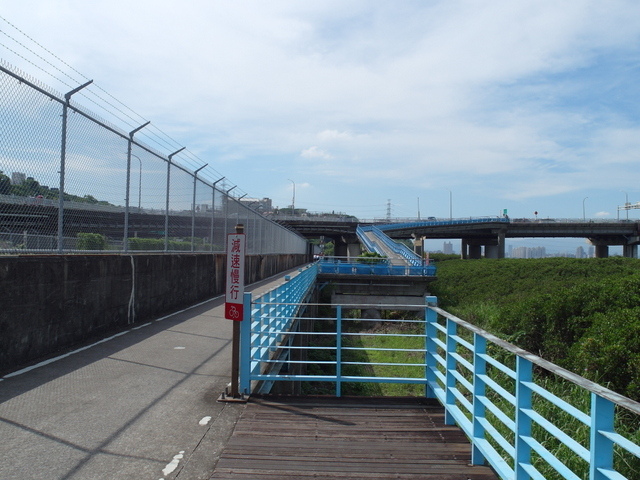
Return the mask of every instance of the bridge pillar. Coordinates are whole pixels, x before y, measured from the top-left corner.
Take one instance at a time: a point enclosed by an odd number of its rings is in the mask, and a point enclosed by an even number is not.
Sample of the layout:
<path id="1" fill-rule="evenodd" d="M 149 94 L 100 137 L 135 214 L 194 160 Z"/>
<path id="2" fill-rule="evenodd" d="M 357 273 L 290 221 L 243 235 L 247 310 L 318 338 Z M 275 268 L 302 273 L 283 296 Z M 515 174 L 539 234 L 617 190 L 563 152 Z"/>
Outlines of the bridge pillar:
<path id="1" fill-rule="evenodd" d="M 461 241 L 461 255 L 462 259 L 480 259 L 482 256 L 482 240 L 469 238 L 463 238 Z"/>
<path id="2" fill-rule="evenodd" d="M 497 245 L 485 245 L 485 258 L 497 259 L 500 258 L 499 255 L 499 246 Z"/>
<path id="3" fill-rule="evenodd" d="M 424 258 L 424 241 L 425 237 L 421 236 L 417 236 L 414 240 L 414 253 Z"/>
<path id="4" fill-rule="evenodd" d="M 608 258 L 609 254 L 608 249 L 609 251 L 608 245 L 595 245 L 595 257 L 598 258 Z"/>
<path id="5" fill-rule="evenodd" d="M 496 259 L 505 258 L 505 236 L 504 231 L 498 234 L 496 243 L 491 243 L 485 244 L 485 258 L 489 258 Z"/>
<path id="6" fill-rule="evenodd" d="M 340 242 L 340 243 L 336 241 L 335 244 L 334 251 L 334 255 L 338 257 L 347 257 L 348 255 L 348 245 L 345 243 Z"/>
<path id="7" fill-rule="evenodd" d="M 357 257 L 361 255 L 362 251 L 361 244 L 359 243 L 349 243 L 347 246 L 347 252 L 349 257 Z"/>
<path id="8" fill-rule="evenodd" d="M 623 245 L 623 256 L 629 258 L 638 258 L 638 247 L 637 243 L 632 245 Z"/>
<path id="9" fill-rule="evenodd" d="M 468 247 L 468 253 L 467 258 L 472 259 L 480 259 L 482 256 L 482 246 L 479 244 L 469 244 Z"/>

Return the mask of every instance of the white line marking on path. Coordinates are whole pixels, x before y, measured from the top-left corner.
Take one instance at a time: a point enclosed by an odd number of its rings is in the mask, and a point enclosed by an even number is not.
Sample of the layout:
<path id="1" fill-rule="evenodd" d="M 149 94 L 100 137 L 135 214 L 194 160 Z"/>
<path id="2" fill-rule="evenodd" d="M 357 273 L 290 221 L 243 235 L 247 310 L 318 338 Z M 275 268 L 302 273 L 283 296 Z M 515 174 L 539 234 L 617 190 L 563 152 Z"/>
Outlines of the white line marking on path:
<path id="1" fill-rule="evenodd" d="M 184 455 L 184 451 L 180 451 L 179 454 L 175 455 L 171 461 L 166 466 L 162 471 L 164 476 L 168 475 L 174 471 L 177 467 L 181 459 L 182 459 Z"/>
<path id="2" fill-rule="evenodd" d="M 152 324 L 154 322 L 148 322 L 148 323 L 123 331 L 109 337 L 59 356 L 55 357 L 33 365 L 5 375 L 0 378 L 0 381 L 9 378 L 20 375 L 63 359 L 75 354 L 111 340 L 115 338 L 130 332 Z M 154 321 L 158 322 L 210 302 L 224 297 L 224 295 L 220 295 L 215 297 L 166 316 L 157 319 Z"/>

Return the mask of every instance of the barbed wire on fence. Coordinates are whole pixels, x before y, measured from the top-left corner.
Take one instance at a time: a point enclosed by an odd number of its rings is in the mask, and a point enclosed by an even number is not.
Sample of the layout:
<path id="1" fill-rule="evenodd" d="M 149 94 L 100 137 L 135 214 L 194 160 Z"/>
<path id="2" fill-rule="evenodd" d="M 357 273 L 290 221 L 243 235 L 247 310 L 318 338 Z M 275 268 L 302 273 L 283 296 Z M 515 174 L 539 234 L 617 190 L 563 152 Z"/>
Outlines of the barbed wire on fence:
<path id="1" fill-rule="evenodd" d="M 263 216 L 261 211 L 252 209 L 230 193 L 231 189 L 240 197 L 239 188 L 216 184 L 225 178 L 221 175 L 215 181 L 200 172 L 207 163 L 181 146 L 168 155 L 134 137 L 135 130 L 128 132 L 85 108 L 75 95 L 83 91 L 88 82 L 62 95 L 47 85 L 25 74 L 5 61 L 0 59 L 0 252 L 82 251 L 91 250 L 122 252 L 139 250 L 219 252 L 224 250 L 226 234 L 232 232 L 236 223 L 243 223 L 251 240 L 248 244 L 248 253 L 306 253 L 306 239 Z"/>
<path id="2" fill-rule="evenodd" d="M 0 45 L 36 69 L 60 83 L 70 91 L 90 79 L 6 18 L 0 15 L 0 25 L 4 22 L 4 27 L 0 29 L 0 33 L 7 39 L 15 43 L 22 51 L 11 47 L 0 41 Z M 92 113 L 96 118 L 99 114 L 103 118 L 103 122 L 111 124 L 115 129 L 117 124 L 126 126 L 126 132 L 130 131 L 149 121 L 146 118 L 119 100 L 104 89 L 95 81 L 88 87 L 77 93 L 79 97 L 84 98 L 102 113 Z M 152 123 L 138 134 L 149 145 L 159 153 L 164 149 L 170 152 L 182 147 L 179 142 L 172 138 L 157 126 Z M 182 156 L 191 158 L 191 163 L 185 159 L 182 160 L 194 171 L 201 165 L 207 165 L 200 176 L 208 179 L 212 182 L 226 176 L 219 172 L 211 165 L 187 149 Z M 245 193 L 239 185 L 235 191 L 239 196 Z M 52 93 L 60 98 L 64 96 L 53 89 Z M 231 185 L 238 185 L 231 180 L 227 178 Z M 29 77 L 22 72 L 24 79 Z M 47 89 L 51 88 L 42 86 Z"/>

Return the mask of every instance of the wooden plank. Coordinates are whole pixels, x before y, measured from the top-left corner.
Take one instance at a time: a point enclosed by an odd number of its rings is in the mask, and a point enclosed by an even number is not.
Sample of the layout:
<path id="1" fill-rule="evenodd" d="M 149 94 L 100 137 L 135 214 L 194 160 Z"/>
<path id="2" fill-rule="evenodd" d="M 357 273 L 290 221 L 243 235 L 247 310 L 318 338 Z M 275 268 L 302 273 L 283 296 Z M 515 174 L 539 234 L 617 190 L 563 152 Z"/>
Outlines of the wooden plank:
<path id="1" fill-rule="evenodd" d="M 487 466 L 470 466 L 470 446 L 461 430 L 457 427 L 444 425 L 443 409 L 430 400 L 413 398 L 269 397 L 251 398 L 218 462 L 212 479 L 297 479 L 314 478 L 369 479 L 374 478 L 460 480 L 497 480 L 495 473 Z"/>

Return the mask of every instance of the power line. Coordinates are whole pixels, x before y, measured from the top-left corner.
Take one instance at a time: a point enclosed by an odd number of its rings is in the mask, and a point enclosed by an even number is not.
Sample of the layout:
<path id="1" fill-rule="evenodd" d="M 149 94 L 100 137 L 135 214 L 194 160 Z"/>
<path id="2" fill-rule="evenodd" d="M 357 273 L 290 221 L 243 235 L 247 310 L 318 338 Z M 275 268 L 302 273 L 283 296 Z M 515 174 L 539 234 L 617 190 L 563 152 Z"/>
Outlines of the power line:
<path id="1" fill-rule="evenodd" d="M 119 100 L 94 82 L 90 87 L 83 91 L 80 95 L 110 116 L 128 127 L 137 126 L 147 121 L 147 119 Z M 38 60 L 44 63 L 48 68 L 38 64 L 33 59 L 1 42 L 0 45 L 38 70 L 51 77 L 61 84 L 70 89 L 74 88 L 81 82 L 46 58 L 4 30 L 0 30 L 0 32 Z M 138 135 L 151 143 L 171 152 L 182 145 L 152 123 Z M 84 81 L 90 79 L 7 19 L 0 15 L 0 19 L 51 57 L 71 71 L 76 73 Z M 183 156 L 187 156 L 192 159 L 191 168 L 195 165 L 200 166 L 208 162 L 203 161 L 190 151 L 186 150 L 179 158 L 182 163 L 187 163 Z M 207 167 L 200 178 L 214 178 L 213 171 L 219 179 L 225 176 L 211 167 Z M 52 69 L 73 82 L 72 84 L 48 70 Z M 101 91 L 103 95 L 98 94 L 95 90 Z M 243 192 L 239 187 L 236 191 Z M 97 100 L 91 98 L 92 94 Z"/>

